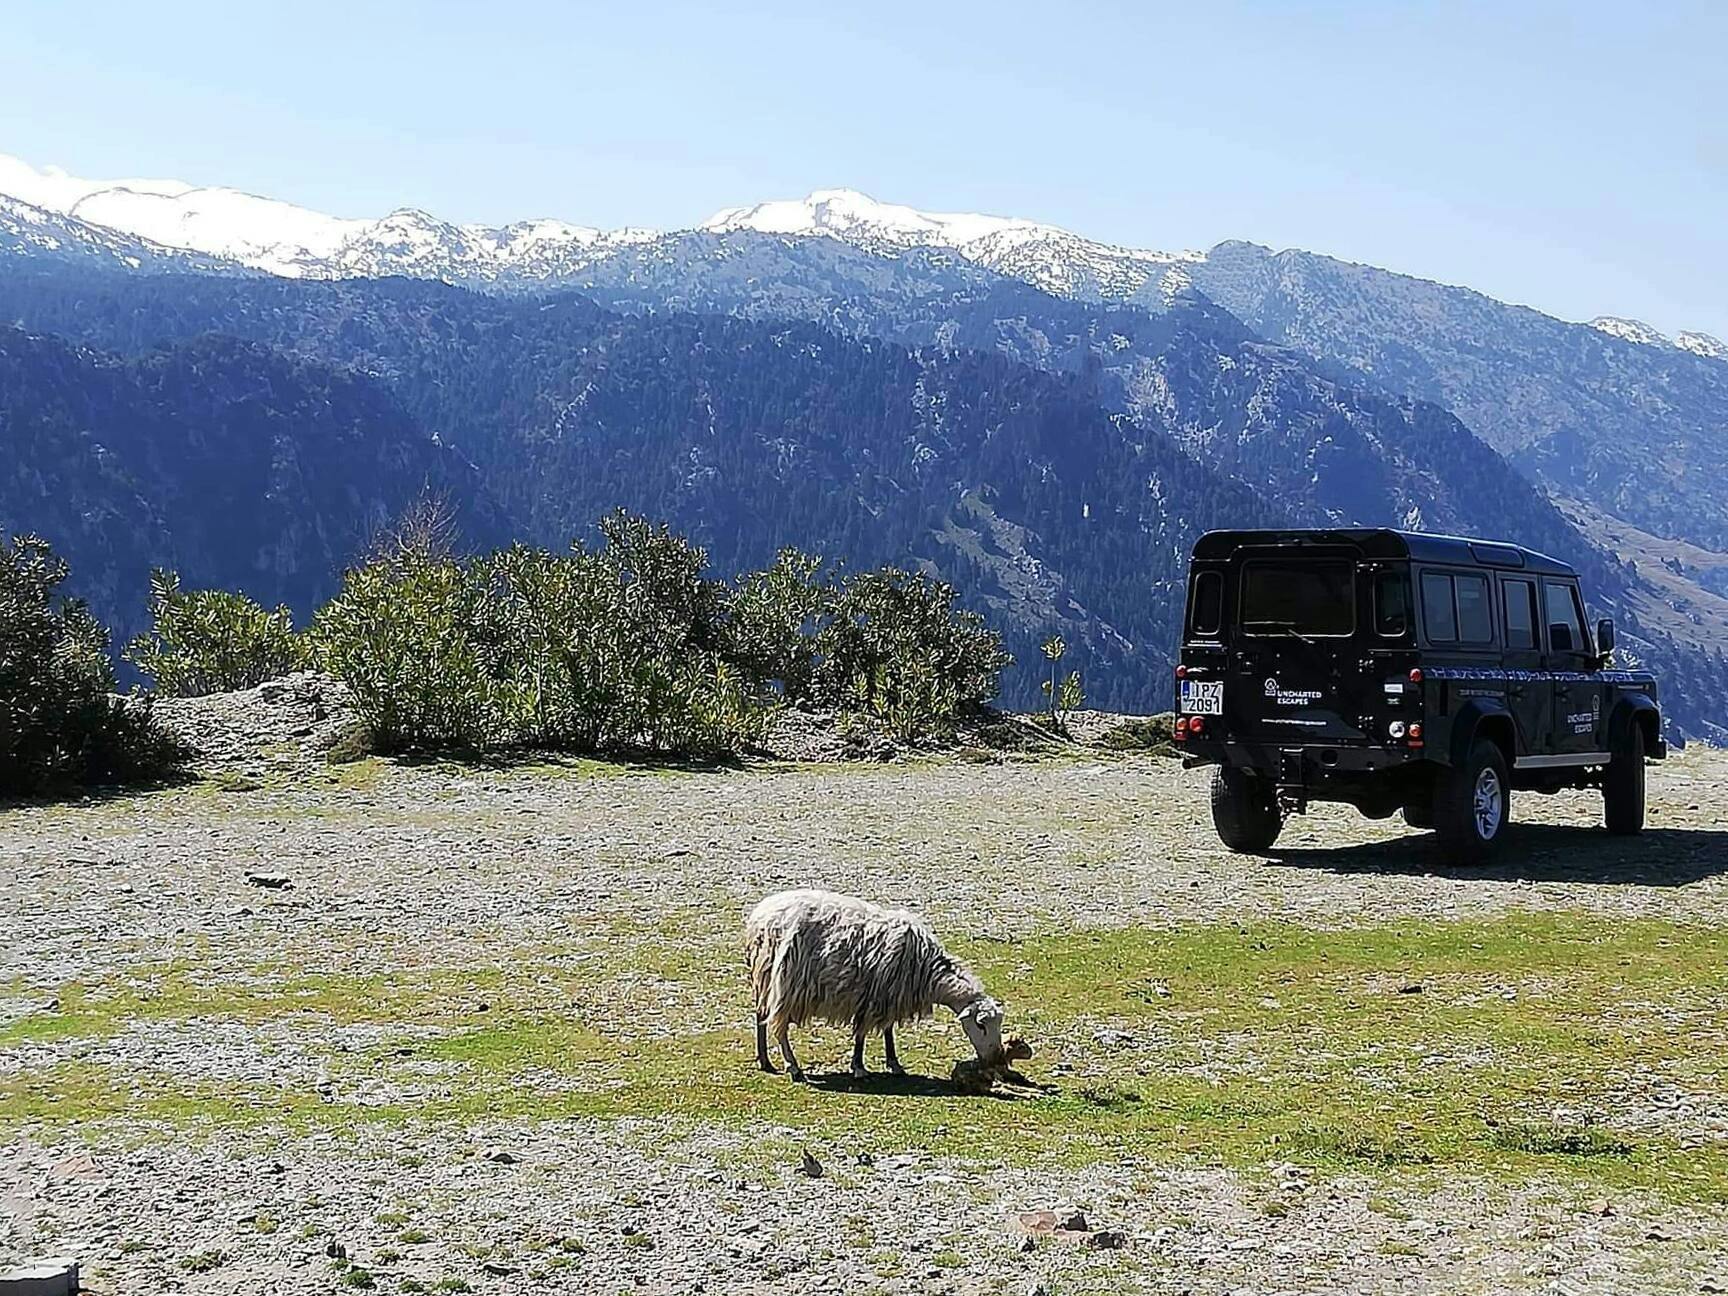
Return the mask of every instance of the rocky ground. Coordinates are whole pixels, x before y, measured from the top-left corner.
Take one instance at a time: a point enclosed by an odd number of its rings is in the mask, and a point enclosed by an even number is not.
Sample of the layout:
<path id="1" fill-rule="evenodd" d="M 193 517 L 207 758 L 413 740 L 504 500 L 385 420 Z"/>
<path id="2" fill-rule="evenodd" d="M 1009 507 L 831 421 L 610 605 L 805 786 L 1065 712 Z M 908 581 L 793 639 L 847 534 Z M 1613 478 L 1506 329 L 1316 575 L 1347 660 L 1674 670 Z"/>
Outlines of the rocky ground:
<path id="1" fill-rule="evenodd" d="M 1653 772 L 1651 831 L 1633 841 L 1606 839 L 1585 794 L 1521 798 L 1505 862 L 1477 870 L 1441 868 L 1424 836 L 1340 811 L 1319 810 L 1261 860 L 1228 855 L 1208 823 L 1201 773 L 1144 755 L 907 760 L 670 771 L 572 760 L 480 767 L 373 761 L 330 767 L 318 757 L 340 702 L 300 685 L 266 686 L 279 714 L 199 767 L 202 781 L 140 797 L 0 809 L 0 1267 L 28 1256 L 77 1254 L 89 1290 L 219 1292 L 1694 1292 L 1728 1290 L 1728 1098 L 1715 1060 L 1728 1053 L 1718 960 L 1699 955 L 1697 982 L 1663 981 L 1695 951 L 1711 953 L 1728 916 L 1728 756 L 1693 749 Z M 1048 1097 L 965 1099 L 943 1088 L 962 1043 L 950 1020 L 910 1030 L 909 1062 L 936 1080 L 807 1090 L 752 1072 L 733 932 L 741 911 L 761 893 L 794 883 L 825 885 L 913 905 L 1008 987 L 1018 1018 L 1041 1047 L 1027 1070 Z M 1604 1147 L 1546 1144 L 1500 1162 L 1451 1143 L 1446 1128 L 1488 1106 L 1589 1129 Z M 1232 967 L 1227 993 L 1208 998 L 1206 952 L 1247 933 L 1257 960 L 1309 943 L 1318 962 Z M 1318 1126 L 1279 1094 L 1315 1095 L 1366 1077 Z M 1576 950 L 1583 999 L 1562 998 L 1572 971 L 1519 950 Z M 1423 971 L 1396 942 L 1429 939 L 1448 961 Z M 828 1073 L 845 1052 L 830 1032 L 806 1046 Z M 1334 1012 L 1330 977 L 1350 971 L 1352 996 Z M 1613 1082 L 1595 1085 L 1580 1061 L 1601 1053 Z M 1349 1071 L 1325 1072 L 1321 1053 L 1342 1054 Z"/>

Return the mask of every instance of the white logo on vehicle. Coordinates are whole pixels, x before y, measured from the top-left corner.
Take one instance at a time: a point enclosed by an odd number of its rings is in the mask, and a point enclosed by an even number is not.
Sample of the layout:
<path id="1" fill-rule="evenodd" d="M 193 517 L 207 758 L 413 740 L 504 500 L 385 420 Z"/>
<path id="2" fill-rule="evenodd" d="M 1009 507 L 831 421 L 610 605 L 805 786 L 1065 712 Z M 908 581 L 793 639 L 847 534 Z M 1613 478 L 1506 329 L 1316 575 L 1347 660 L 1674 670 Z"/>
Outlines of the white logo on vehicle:
<path id="1" fill-rule="evenodd" d="M 1274 700 L 1276 705 L 1297 707 L 1310 705 L 1320 700 L 1323 694 L 1317 690 L 1284 689 L 1275 678 L 1268 677 L 1264 685 L 1266 696 Z"/>

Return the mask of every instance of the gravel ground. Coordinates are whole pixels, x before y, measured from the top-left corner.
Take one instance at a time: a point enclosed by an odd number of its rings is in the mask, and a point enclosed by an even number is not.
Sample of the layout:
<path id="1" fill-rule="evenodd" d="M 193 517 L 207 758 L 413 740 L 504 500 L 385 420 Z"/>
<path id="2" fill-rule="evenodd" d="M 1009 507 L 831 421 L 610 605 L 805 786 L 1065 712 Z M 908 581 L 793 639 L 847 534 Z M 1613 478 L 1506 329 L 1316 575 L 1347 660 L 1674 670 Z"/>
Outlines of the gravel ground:
<path id="1" fill-rule="evenodd" d="M 1274 918 L 1320 927 L 1556 909 L 1720 925 L 1728 914 L 1728 755 L 1694 749 L 1653 770 L 1651 830 L 1635 841 L 1605 837 L 1595 796 L 1520 797 L 1505 863 L 1486 870 L 1441 870 L 1424 836 L 1327 807 L 1294 822 L 1269 860 L 1229 856 L 1210 833 L 1202 774 L 1146 758 L 751 768 L 710 772 L 602 771 L 580 763 L 493 770 L 434 765 L 321 767 L 284 752 L 248 756 L 247 777 L 140 797 L 0 810 L 0 1021 L 36 1010 L 67 981 L 110 982 L 178 958 L 214 970 L 282 964 L 327 973 L 399 973 L 429 964 L 495 966 L 505 951 L 561 942 L 593 922 L 663 924 L 695 905 L 739 909 L 776 887 L 813 883 L 906 902 L 971 935 Z M 350 1263 L 386 1290 L 741 1292 L 859 1290 L 957 1292 L 1728 1291 L 1728 1213 L 1643 1199 L 1587 1202 L 1565 1186 L 1426 1179 L 1322 1179 L 1279 1165 L 1251 1174 L 1114 1161 L 1074 1170 L 886 1156 L 865 1145 L 816 1145 L 822 1177 L 799 1175 L 800 1137 L 791 1129 L 573 1120 L 366 1124 L 340 1133 L 161 1125 L 125 1118 L 72 1128 L 24 1120 L 0 1128 L 0 1265 L 28 1255 L 77 1253 L 93 1291 L 316 1292 L 357 1288 Z M 0 1048 L 0 1082 L 75 1058 L 224 1082 L 327 1088 L 331 1060 L 418 1029 L 201 1022 L 88 1040 L 40 1040 Z M 1092 1232 L 1074 1239 L 1027 1238 L 1018 1211 L 1083 1208 Z M 425 1091 L 448 1091 L 453 1078 L 428 1064 Z M 412 1101 L 399 1089 L 350 1101 Z"/>

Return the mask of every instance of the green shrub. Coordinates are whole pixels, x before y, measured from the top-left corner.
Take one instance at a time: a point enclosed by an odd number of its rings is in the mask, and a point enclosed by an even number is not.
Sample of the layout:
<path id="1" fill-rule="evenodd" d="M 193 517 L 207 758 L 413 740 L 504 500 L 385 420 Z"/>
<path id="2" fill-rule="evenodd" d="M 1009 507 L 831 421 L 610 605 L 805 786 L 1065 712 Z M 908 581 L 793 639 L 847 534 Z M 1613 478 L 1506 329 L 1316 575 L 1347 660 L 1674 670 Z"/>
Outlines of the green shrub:
<path id="1" fill-rule="evenodd" d="M 25 536 L 0 546 L 0 793 L 34 793 L 57 786 L 131 782 L 163 776 L 188 756 L 182 745 L 160 729 L 144 700 L 117 698 L 106 632 L 80 601 L 62 598 L 58 592 L 67 576 L 67 566 L 42 539 Z"/>
<path id="2" fill-rule="evenodd" d="M 194 696 L 244 689 L 302 668 L 307 662 L 307 646 L 294 632 L 291 615 L 285 606 L 269 612 L 242 594 L 217 590 L 184 591 L 175 573 L 157 570 L 151 576 L 152 633 L 133 640 L 126 657 L 150 678 L 158 691 L 175 696 Z"/>
<path id="3" fill-rule="evenodd" d="M 820 560 L 789 550 L 733 586 L 706 577 L 707 554 L 665 527 L 618 512 L 601 521 L 604 546 L 558 555 L 520 545 L 482 558 L 458 559 L 419 548 L 398 549 L 348 572 L 341 593 L 316 616 L 311 635 L 318 663 L 348 684 L 373 748 L 381 752 L 525 745 L 571 750 L 639 750 L 708 757 L 739 750 L 757 738 L 779 699 L 816 702 L 876 717 L 906 741 L 938 730 L 958 712 L 992 697 L 1007 655 L 977 615 L 957 608 L 952 587 L 888 568 L 837 583 L 823 578 Z"/>
<path id="4" fill-rule="evenodd" d="M 517 546 L 474 564 L 485 593 L 475 631 L 484 668 L 493 681 L 498 728 L 510 741 L 581 750 L 640 749 L 676 754 L 713 755 L 733 750 L 756 734 L 763 711 L 763 690 L 717 651 L 725 602 L 724 587 L 701 576 L 707 555 L 668 531 L 620 514 L 601 523 L 608 545 L 594 554 L 578 547 L 564 557 Z"/>
<path id="5" fill-rule="evenodd" d="M 872 714 L 886 723 L 895 736 L 907 742 L 941 730 L 960 711 L 981 705 L 995 695 L 1001 671 L 1012 660 L 1002 648 L 1000 635 L 988 628 L 978 614 L 958 607 L 953 587 L 920 574 L 887 567 L 851 577 L 839 588 L 825 622 L 815 635 L 817 658 L 812 689 L 816 699 L 844 709 Z"/>
<path id="6" fill-rule="evenodd" d="M 778 689 L 788 700 L 803 701 L 812 699 L 817 658 L 815 638 L 817 628 L 833 614 L 834 588 L 822 577 L 823 561 L 790 548 L 781 550 L 772 566 L 740 576 L 732 597 L 726 626 L 725 653 L 746 675 Z"/>
<path id="7" fill-rule="evenodd" d="M 481 622 L 482 590 L 471 566 L 451 558 L 409 553 L 348 570 L 340 593 L 319 611 L 311 628 L 316 662 L 350 687 L 358 713 L 379 752 L 479 748 L 493 739 L 491 681 L 483 667 L 475 631 Z"/>

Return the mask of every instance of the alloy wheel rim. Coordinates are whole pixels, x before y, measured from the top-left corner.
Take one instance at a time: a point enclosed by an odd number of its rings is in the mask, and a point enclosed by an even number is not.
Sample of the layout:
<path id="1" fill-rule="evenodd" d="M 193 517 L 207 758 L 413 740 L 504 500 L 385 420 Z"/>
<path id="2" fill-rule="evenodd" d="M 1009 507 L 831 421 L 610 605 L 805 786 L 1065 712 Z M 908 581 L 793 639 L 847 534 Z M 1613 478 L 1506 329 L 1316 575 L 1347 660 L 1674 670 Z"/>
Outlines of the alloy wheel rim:
<path id="1" fill-rule="evenodd" d="M 1496 770 L 1486 767 L 1480 773 L 1475 785 L 1473 800 L 1474 820 L 1479 837 L 1485 841 L 1493 839 L 1500 829 L 1504 811 L 1504 800 L 1501 783 Z"/>

